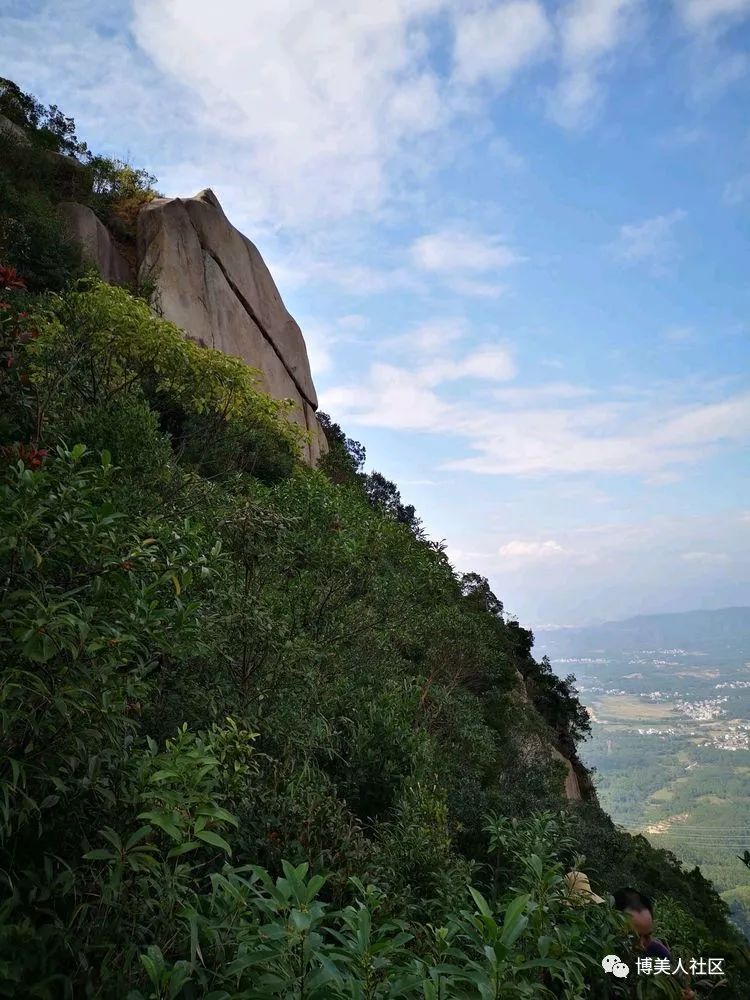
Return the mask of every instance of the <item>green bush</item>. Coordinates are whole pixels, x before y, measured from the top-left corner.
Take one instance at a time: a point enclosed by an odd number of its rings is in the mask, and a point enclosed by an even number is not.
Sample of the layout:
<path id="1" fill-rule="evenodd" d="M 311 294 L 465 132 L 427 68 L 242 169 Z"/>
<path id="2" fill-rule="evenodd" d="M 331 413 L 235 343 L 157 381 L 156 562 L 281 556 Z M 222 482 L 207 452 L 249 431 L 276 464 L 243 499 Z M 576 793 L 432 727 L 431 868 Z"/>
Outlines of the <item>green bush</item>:
<path id="1" fill-rule="evenodd" d="M 360 997 L 618 997 L 628 988 L 606 980 L 599 964 L 605 953 L 631 954 L 627 931 L 611 907 L 571 906 L 562 876 L 585 855 L 596 887 L 636 884 L 656 896 L 674 950 L 707 942 L 713 954 L 731 957 L 733 981 L 718 995 L 740 998 L 747 959 L 722 902 L 698 872 L 685 872 L 670 855 L 616 829 L 592 801 L 565 808 L 562 764 L 552 761 L 552 746 L 572 752 L 586 730 L 572 682 L 557 680 L 531 657 L 533 636 L 507 617 L 485 579 L 453 572 L 442 548 L 427 541 L 386 482 L 379 500 L 358 476 L 355 442 L 351 477 L 310 470 L 298 461 L 299 438 L 282 405 L 259 392 L 256 375 L 239 361 L 195 345 L 126 291 L 85 279 L 59 293 L 30 294 L 16 272 L 2 267 L 0 278 L 0 507 L 0 996 L 147 998 Z"/>
<path id="2" fill-rule="evenodd" d="M 258 374 L 239 360 L 191 342 L 176 327 L 152 313 L 146 303 L 119 289 L 91 279 L 79 289 L 51 300 L 39 318 L 40 336 L 28 351 L 31 375 L 43 408 L 42 419 L 58 434 L 68 434 L 79 420 L 91 422 L 104 406 L 110 417 L 122 403 L 121 442 L 132 414 L 128 409 L 144 400 L 158 416 L 161 428 L 171 437 L 175 450 L 207 475 L 215 476 L 237 471 L 250 471 L 260 479 L 274 480 L 290 472 L 300 442 L 294 425 L 279 419 L 286 406 L 257 390 Z"/>
<path id="3" fill-rule="evenodd" d="M 71 241 L 57 212 L 56 206 L 41 185 L 20 184 L 10 173 L 9 166 L 14 158 L 18 161 L 18 172 L 26 174 L 29 151 L 8 141 L 0 168 L 0 260 L 22 272 L 31 291 L 49 290 L 60 291 L 72 280 L 83 275 L 84 269 L 80 248 Z"/>

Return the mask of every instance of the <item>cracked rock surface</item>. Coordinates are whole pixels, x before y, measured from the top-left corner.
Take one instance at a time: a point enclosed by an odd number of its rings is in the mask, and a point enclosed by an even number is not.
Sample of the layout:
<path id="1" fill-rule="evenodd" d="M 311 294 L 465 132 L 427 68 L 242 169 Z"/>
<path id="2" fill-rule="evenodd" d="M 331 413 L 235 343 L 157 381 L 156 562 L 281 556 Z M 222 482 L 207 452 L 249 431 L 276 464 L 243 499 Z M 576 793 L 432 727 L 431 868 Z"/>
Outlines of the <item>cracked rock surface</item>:
<path id="1" fill-rule="evenodd" d="M 315 415 L 317 401 L 304 339 L 300 328 L 285 307 L 271 275 L 255 245 L 229 222 L 213 192 L 207 189 L 192 198 L 157 198 L 142 209 L 138 218 L 138 256 L 140 280 L 154 282 L 159 309 L 164 317 L 182 328 L 194 340 L 240 358 L 262 373 L 264 389 L 276 398 L 292 399 L 294 406 L 290 417 L 312 435 L 304 457 L 312 465 L 326 449 L 325 437 Z"/>

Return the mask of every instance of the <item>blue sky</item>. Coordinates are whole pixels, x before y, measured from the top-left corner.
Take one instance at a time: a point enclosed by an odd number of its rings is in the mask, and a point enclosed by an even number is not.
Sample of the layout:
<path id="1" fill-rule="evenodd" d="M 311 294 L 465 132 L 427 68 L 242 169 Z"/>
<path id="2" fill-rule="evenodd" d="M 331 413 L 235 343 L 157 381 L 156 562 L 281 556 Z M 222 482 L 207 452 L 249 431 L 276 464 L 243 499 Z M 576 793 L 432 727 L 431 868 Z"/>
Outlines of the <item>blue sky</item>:
<path id="1" fill-rule="evenodd" d="M 368 449 L 368 464 L 397 481 L 459 568 L 485 572 L 509 610 L 529 625 L 578 624 L 643 612 L 750 604 L 750 515 L 747 446 L 750 435 L 748 233 L 750 218 L 750 0 L 378 0 L 254 1 L 120 0 L 6 1 L 0 13 L 0 72 L 73 116 L 89 146 L 151 168 L 164 194 L 187 195 L 211 185 L 233 221 L 259 245 L 307 339 L 322 406 Z"/>

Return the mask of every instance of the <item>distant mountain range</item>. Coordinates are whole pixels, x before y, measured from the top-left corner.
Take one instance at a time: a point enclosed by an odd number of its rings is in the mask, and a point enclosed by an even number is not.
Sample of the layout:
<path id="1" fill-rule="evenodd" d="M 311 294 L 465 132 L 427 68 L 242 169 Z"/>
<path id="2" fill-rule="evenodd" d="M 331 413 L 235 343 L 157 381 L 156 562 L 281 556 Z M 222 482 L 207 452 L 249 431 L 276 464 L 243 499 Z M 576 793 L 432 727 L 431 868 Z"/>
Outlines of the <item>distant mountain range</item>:
<path id="1" fill-rule="evenodd" d="M 546 654 L 553 658 L 592 652 L 623 651 L 629 649 L 680 647 L 689 646 L 697 651 L 713 652 L 719 649 L 747 649 L 750 644 L 750 607 L 733 607 L 713 610 L 699 610 L 686 612 L 635 616 L 621 621 L 612 621 L 587 627 L 542 629 L 535 633 L 535 655 L 540 656 Z"/>

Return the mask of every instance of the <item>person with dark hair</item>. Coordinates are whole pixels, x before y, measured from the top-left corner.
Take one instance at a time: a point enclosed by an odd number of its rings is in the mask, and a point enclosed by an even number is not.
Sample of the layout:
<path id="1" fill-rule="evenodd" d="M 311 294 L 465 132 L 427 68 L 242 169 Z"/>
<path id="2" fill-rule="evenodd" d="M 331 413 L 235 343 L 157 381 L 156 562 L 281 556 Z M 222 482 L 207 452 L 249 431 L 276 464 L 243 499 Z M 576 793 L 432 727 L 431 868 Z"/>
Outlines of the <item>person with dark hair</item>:
<path id="1" fill-rule="evenodd" d="M 644 957 L 668 959 L 672 958 L 670 950 L 659 940 L 652 937 L 653 927 L 653 904 L 650 898 L 633 888 L 623 888 L 615 891 L 614 896 L 615 907 L 629 916 L 634 930 L 638 934 Z"/>
<path id="2" fill-rule="evenodd" d="M 628 915 L 634 930 L 638 935 L 644 957 L 655 959 L 667 959 L 671 964 L 672 954 L 668 947 L 661 941 L 653 936 L 653 902 L 649 897 L 635 889 L 629 887 L 616 890 L 613 895 L 615 908 Z M 694 1000 L 696 995 L 687 983 L 682 983 L 682 994 L 683 1000 Z"/>

